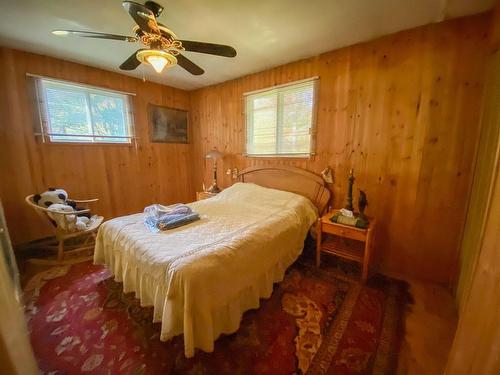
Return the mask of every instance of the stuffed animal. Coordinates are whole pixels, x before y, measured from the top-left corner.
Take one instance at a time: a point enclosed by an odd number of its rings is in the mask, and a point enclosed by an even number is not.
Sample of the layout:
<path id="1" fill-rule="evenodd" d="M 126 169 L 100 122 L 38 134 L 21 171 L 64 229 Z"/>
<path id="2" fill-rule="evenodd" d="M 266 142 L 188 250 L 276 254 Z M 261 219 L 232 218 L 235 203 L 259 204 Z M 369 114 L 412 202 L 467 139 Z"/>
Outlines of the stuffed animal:
<path id="1" fill-rule="evenodd" d="M 56 203 L 61 204 L 66 204 L 68 198 L 68 194 L 65 190 L 57 188 L 49 188 L 48 190 L 40 194 L 34 194 L 33 200 L 36 204 L 42 207 L 47 208 L 51 205 Z"/>
<path id="2" fill-rule="evenodd" d="M 51 219 L 55 221 L 56 225 L 60 228 L 66 231 L 81 231 L 85 230 L 90 222 L 89 218 L 82 216 L 78 216 L 71 214 L 64 215 L 61 213 L 70 213 L 74 212 L 73 207 L 66 204 L 56 203 L 49 206 L 47 210 L 49 211 L 48 215 Z"/>
<path id="3" fill-rule="evenodd" d="M 56 203 L 69 205 L 76 211 L 85 210 L 81 207 L 77 207 L 76 203 L 68 198 L 68 193 L 64 189 L 56 188 L 48 188 L 48 190 L 40 194 L 34 194 L 33 200 L 36 204 L 42 207 L 47 208 L 52 204 Z M 82 214 L 78 214 L 78 216 L 84 216 L 90 219 L 91 215 L 90 213 L 84 213 Z"/>
<path id="4" fill-rule="evenodd" d="M 83 210 L 83 208 L 77 207 L 75 202 L 68 199 L 68 194 L 65 190 L 58 188 L 49 188 L 48 190 L 40 194 L 35 194 L 33 200 L 36 204 L 51 211 L 48 215 L 52 220 L 54 224 L 64 230 L 71 231 L 77 230 L 81 231 L 86 229 L 90 221 L 91 214 L 89 213 L 78 214 L 75 220 L 75 215 L 62 215 L 61 212 L 71 212 Z"/>

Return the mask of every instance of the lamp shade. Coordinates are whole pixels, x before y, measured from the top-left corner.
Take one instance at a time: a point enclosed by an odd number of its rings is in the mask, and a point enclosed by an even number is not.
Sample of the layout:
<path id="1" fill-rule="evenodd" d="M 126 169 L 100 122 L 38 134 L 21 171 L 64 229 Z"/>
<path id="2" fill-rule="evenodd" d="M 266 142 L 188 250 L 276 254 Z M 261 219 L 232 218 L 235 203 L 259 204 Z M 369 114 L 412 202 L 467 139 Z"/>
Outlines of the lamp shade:
<path id="1" fill-rule="evenodd" d="M 214 149 L 214 150 L 209 151 L 206 155 L 206 158 L 209 159 L 218 159 L 222 158 L 223 154 L 219 151 Z"/>

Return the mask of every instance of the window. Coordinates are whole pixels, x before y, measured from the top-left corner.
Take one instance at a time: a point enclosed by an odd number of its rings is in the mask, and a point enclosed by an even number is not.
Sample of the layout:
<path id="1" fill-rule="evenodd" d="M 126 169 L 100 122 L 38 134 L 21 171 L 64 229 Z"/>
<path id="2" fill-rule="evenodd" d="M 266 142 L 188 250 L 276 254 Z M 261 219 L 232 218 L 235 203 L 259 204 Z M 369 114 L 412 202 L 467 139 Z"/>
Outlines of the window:
<path id="1" fill-rule="evenodd" d="M 49 138 L 51 142 L 117 143 L 130 143 L 133 137 L 128 95 L 112 91 L 103 90 L 87 86 L 63 82 L 42 78 L 36 78 L 37 96 L 42 127 L 42 135 Z"/>
<path id="2" fill-rule="evenodd" d="M 246 151 L 248 156 L 305 156 L 313 153 L 314 128 L 315 122 L 316 90 L 318 80 L 316 78 L 253 93 L 246 94 L 246 130 L 247 134 Z"/>

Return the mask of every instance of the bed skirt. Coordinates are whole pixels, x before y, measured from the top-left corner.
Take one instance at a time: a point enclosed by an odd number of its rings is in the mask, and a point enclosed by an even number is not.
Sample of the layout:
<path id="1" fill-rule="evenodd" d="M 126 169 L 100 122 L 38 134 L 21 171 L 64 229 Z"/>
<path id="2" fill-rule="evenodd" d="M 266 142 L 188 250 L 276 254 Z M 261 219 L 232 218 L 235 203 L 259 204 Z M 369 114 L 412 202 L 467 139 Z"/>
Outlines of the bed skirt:
<path id="1" fill-rule="evenodd" d="M 214 341 L 222 334 L 231 334 L 238 330 L 244 312 L 260 307 L 260 298 L 269 298 L 273 291 L 274 284 L 283 280 L 286 271 L 300 255 L 303 247 L 301 246 L 293 250 L 283 252 L 284 256 L 268 270 L 264 272 L 250 285 L 242 289 L 226 304 L 212 307 L 212 311 L 206 311 L 202 314 L 196 314 L 196 322 L 192 318 L 193 314 L 184 310 L 184 302 L 168 296 L 166 281 L 161 278 L 156 278 L 145 272 L 141 272 L 140 268 L 122 258 L 122 253 L 115 251 L 113 256 L 105 256 L 111 254 L 108 250 L 95 255 L 94 263 L 106 265 L 114 275 L 115 281 L 123 283 L 123 289 L 125 293 L 134 292 L 143 307 L 154 306 L 153 321 L 162 323 L 160 340 L 166 341 L 180 334 L 184 334 L 184 344 L 185 356 L 189 358 L 194 356 L 196 347 L 206 352 L 214 352 Z"/>

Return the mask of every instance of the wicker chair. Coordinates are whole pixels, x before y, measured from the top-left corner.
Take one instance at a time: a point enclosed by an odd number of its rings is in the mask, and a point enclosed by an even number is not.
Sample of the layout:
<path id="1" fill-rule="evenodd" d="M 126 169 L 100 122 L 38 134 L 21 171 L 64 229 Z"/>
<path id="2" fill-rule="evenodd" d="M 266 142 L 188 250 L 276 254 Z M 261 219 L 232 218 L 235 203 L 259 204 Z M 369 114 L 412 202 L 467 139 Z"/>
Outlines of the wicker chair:
<path id="1" fill-rule="evenodd" d="M 53 229 L 55 237 L 55 245 L 48 244 L 47 248 L 57 248 L 57 261 L 64 261 L 66 256 L 73 255 L 77 253 L 82 253 L 92 249 L 95 244 L 96 233 L 103 221 L 103 216 L 94 216 L 90 224 L 87 229 L 82 231 L 68 230 L 67 228 L 73 227 L 77 219 L 77 215 L 91 212 L 88 208 L 71 212 L 59 212 L 51 211 L 46 208 L 37 205 L 33 199 L 34 195 L 30 195 L 25 198 L 26 203 L 34 209 L 44 220 L 48 221 Z M 88 200 L 73 200 L 76 204 L 85 206 L 91 203 L 95 203 L 99 199 L 90 199 Z M 59 225 L 48 215 L 62 215 L 57 218 L 64 218 L 64 225 Z M 72 238 L 76 244 L 67 245 L 64 243 Z M 50 242 L 54 243 L 54 239 Z"/>

